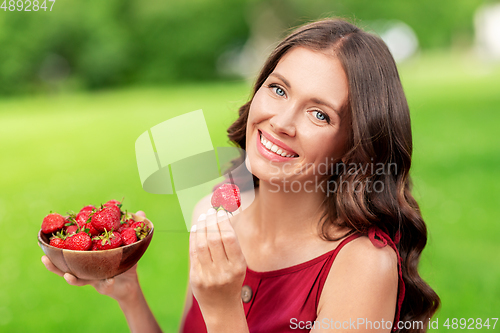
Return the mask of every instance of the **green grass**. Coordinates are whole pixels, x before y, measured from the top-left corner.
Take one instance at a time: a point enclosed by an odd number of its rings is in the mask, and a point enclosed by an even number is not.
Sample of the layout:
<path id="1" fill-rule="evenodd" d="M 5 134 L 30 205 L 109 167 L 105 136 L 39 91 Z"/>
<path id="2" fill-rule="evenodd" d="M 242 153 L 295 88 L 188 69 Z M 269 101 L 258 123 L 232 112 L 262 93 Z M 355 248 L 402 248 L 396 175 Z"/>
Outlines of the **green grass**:
<path id="1" fill-rule="evenodd" d="M 122 332 L 127 330 L 126 322 L 116 302 L 99 294 L 89 286 L 79 288 L 67 285 L 63 279 L 46 271 L 40 260 L 42 253 L 36 242 L 36 234 L 45 215 L 52 210 L 64 213 L 90 203 L 96 204 L 109 199 L 125 197 L 125 208 L 132 211 L 144 209 L 157 228 L 153 239 L 138 268 L 143 291 L 164 332 L 176 332 L 183 305 L 187 276 L 187 234 L 175 196 L 149 194 L 142 190 L 136 166 L 134 144 L 138 136 L 149 128 L 171 117 L 199 109 L 204 109 L 214 147 L 227 145 L 225 130 L 236 117 L 237 108 L 246 101 L 250 90 L 247 84 L 237 82 L 157 88 L 134 88 L 123 90 L 34 97 L 19 97 L 0 100 L 0 149 L 1 163 L 0 184 L 0 231 L 3 236 L 0 242 L 0 332 Z M 500 253 L 499 194 L 500 137 L 497 132 L 500 121 L 500 70 L 480 66 L 467 58 L 438 55 L 427 55 L 401 67 L 401 75 L 411 108 L 414 139 L 414 190 L 429 229 L 429 243 L 422 256 L 421 273 L 441 297 L 443 304 L 437 316 L 441 324 L 447 318 L 500 317 Z"/>

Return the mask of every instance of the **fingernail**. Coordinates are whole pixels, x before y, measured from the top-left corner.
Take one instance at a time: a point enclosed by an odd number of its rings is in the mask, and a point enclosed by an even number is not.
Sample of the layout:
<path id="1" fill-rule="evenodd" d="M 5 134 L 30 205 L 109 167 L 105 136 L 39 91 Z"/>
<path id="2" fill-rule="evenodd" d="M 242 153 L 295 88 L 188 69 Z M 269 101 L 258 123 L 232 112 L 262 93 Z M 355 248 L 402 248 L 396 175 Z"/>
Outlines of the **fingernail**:
<path id="1" fill-rule="evenodd" d="M 206 214 L 203 213 L 199 216 L 198 221 L 200 221 L 207 219 L 206 218 Z"/>
<path id="2" fill-rule="evenodd" d="M 207 212 L 207 215 L 211 215 L 216 214 L 216 210 L 214 208 L 210 208 Z"/>
<path id="3" fill-rule="evenodd" d="M 65 273 L 64 276 L 63 276 L 65 280 L 69 283 L 69 275 L 68 277 Z"/>
<path id="4" fill-rule="evenodd" d="M 217 212 L 217 216 L 220 217 L 226 217 L 227 215 L 225 211 L 224 210 L 220 210 Z"/>
<path id="5" fill-rule="evenodd" d="M 195 225 L 193 225 L 190 231 L 191 232 L 196 232 L 197 227 L 196 223 Z"/>

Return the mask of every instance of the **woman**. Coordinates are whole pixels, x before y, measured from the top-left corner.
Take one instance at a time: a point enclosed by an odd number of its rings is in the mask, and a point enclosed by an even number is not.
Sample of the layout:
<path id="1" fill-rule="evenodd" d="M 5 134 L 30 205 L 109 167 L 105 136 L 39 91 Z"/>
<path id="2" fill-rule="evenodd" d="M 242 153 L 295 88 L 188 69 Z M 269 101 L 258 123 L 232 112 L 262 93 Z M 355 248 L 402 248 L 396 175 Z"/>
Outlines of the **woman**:
<path id="1" fill-rule="evenodd" d="M 190 235 L 190 280 L 181 331 L 186 332 L 261 332 L 386 331 L 424 332 L 428 322 L 439 306 L 439 297 L 418 275 L 417 266 L 427 238 L 426 229 L 417 205 L 411 194 L 409 172 L 411 162 L 412 144 L 409 110 L 394 61 L 385 44 L 378 38 L 342 20 L 323 20 L 300 27 L 281 42 L 267 60 L 256 82 L 251 100 L 240 108 L 239 117 L 228 130 L 229 138 L 247 152 L 245 163 L 254 176 L 255 200 L 239 214 L 229 217 L 223 212 L 195 210 L 196 220 Z M 68 283 L 76 285 L 92 284 L 100 292 L 117 299 L 133 331 L 161 331 L 142 296 L 135 269 L 107 281 L 81 281 L 66 273 Z M 42 258 L 48 269 L 62 275 L 46 258 Z"/>

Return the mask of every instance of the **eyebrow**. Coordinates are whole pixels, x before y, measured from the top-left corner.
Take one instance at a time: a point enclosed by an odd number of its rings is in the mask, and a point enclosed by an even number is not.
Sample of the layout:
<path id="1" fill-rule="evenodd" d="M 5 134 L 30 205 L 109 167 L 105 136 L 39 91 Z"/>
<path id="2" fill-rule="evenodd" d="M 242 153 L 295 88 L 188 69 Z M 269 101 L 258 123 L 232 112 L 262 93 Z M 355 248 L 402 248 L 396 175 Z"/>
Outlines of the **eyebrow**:
<path id="1" fill-rule="evenodd" d="M 289 87 L 290 90 L 291 86 L 288 80 L 280 74 L 275 72 L 274 72 L 269 75 L 270 76 L 274 76 L 280 79 L 287 87 L 288 89 Z"/>
<path id="2" fill-rule="evenodd" d="M 338 110 L 334 106 L 327 102 L 319 99 L 317 98 L 312 98 L 311 100 L 313 103 L 326 106 L 333 110 L 339 117 L 340 115 L 340 114 Z M 291 89 L 291 87 L 290 83 L 285 77 L 278 73 L 274 72 L 269 75 L 270 76 L 274 76 L 281 80 L 286 85 L 288 89 Z"/>

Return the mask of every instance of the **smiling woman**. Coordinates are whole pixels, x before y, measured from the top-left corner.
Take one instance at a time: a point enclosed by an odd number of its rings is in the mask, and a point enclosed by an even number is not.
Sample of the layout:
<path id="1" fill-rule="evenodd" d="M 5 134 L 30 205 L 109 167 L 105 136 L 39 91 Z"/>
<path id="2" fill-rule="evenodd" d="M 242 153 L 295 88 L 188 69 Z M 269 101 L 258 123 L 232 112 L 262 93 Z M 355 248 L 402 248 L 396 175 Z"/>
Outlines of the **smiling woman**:
<path id="1" fill-rule="evenodd" d="M 209 332 L 250 332 L 255 333 L 306 332 L 424 332 L 440 303 L 439 297 L 421 278 L 417 270 L 421 253 L 427 242 L 427 229 L 411 191 L 410 171 L 412 150 L 412 139 L 409 110 L 394 60 L 382 40 L 342 20 L 329 19 L 311 23 L 297 29 L 282 41 L 271 54 L 257 79 L 251 99 L 239 109 L 239 118 L 228 128 L 228 136 L 233 143 L 246 151 L 245 165 L 252 173 L 255 199 L 237 215 L 230 216 L 224 211 L 204 210 L 208 197 L 199 202 L 193 213 L 194 219 L 189 241 L 190 270 L 185 308 L 180 330 L 186 333 Z M 106 281 L 84 281 L 65 273 L 67 282 L 74 285 L 91 284 L 100 292 L 116 299 L 122 309 L 133 332 L 161 332 L 143 296 L 135 268 Z M 45 256 L 43 261 L 49 270 L 62 275 Z M 254 195 L 244 191 L 242 197 Z"/>
<path id="2" fill-rule="evenodd" d="M 394 60 L 383 40 L 341 20 L 323 20 L 300 27 L 283 40 L 268 58 L 256 82 L 251 100 L 240 108 L 239 117 L 228 130 L 229 138 L 247 152 L 246 165 L 254 176 L 255 200 L 249 207 L 226 223 L 227 217 L 216 214 L 202 215 L 197 224 L 204 230 L 218 222 L 218 238 L 207 233 L 191 237 L 191 272 L 182 332 L 267 332 L 374 331 L 425 332 L 428 321 L 439 307 L 439 297 L 419 276 L 417 266 L 427 239 L 426 227 L 412 194 L 409 173 L 411 163 L 412 141 L 409 110 Z"/>
<path id="3" fill-rule="evenodd" d="M 249 168 L 258 179 L 269 181 L 283 178 L 277 170 L 281 170 L 288 174 L 298 174 L 291 181 L 305 182 L 308 177 L 318 174 L 310 170 L 325 160 L 339 160 L 347 148 L 347 126 L 341 126 L 340 109 L 347 103 L 348 93 L 348 82 L 339 60 L 326 53 L 318 52 L 302 47 L 296 47 L 282 57 L 274 70 L 255 94 L 251 103 L 246 128 L 247 142 L 258 142 L 247 146 Z M 269 162 L 290 162 L 276 167 Z M 279 152 L 280 149 L 291 157 L 283 158 Z M 326 142 L 330 143 L 327 145 L 320 144 Z"/>

